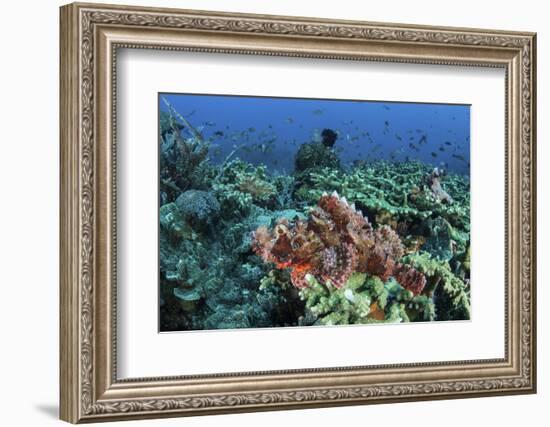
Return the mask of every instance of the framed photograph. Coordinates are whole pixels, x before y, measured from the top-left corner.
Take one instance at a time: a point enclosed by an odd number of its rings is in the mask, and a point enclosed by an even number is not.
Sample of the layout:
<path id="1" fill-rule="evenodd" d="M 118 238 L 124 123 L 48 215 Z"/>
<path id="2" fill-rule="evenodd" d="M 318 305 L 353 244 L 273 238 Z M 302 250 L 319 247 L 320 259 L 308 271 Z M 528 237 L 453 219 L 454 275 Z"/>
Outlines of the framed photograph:
<path id="1" fill-rule="evenodd" d="M 88 4 L 72 4 L 61 7 L 61 284 L 61 418 L 71 423 L 528 393 L 536 392 L 536 331 L 535 34 L 530 33 Z"/>

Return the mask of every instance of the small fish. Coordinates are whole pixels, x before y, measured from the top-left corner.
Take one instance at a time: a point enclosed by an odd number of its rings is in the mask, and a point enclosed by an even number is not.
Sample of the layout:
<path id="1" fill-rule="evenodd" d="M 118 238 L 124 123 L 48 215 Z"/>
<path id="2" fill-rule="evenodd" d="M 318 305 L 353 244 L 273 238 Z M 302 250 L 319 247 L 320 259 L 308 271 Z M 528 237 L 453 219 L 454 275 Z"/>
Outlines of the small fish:
<path id="1" fill-rule="evenodd" d="M 397 134 L 395 136 L 397 140 L 402 141 L 402 137 Z"/>
<path id="2" fill-rule="evenodd" d="M 292 124 L 294 123 L 294 119 L 292 117 L 288 117 L 286 120 L 287 123 Z"/>
<path id="3" fill-rule="evenodd" d="M 321 115 L 323 114 L 323 110 L 319 109 L 316 109 L 311 112 L 315 115 Z"/>
<path id="4" fill-rule="evenodd" d="M 389 127 L 389 121 L 386 120 L 384 121 L 385 127 Z"/>
<path id="5" fill-rule="evenodd" d="M 465 158 L 461 155 L 456 154 L 452 154 L 452 157 L 457 159 L 461 161 L 465 161 Z"/>
<path id="6" fill-rule="evenodd" d="M 429 141 L 427 141 L 427 136 L 425 134 L 419 139 L 418 143 L 421 144 L 425 144 Z"/>
<path id="7" fill-rule="evenodd" d="M 445 150 L 446 149 L 442 146 L 440 146 L 439 149 L 439 151 L 444 152 Z"/>
<path id="8" fill-rule="evenodd" d="M 274 162 L 273 163 L 275 166 L 278 165 L 278 160 L 276 159 L 272 161 Z"/>
<path id="9" fill-rule="evenodd" d="M 257 130 L 253 127 L 251 127 L 247 130 L 250 132 L 254 132 Z"/>
<path id="10" fill-rule="evenodd" d="M 453 144 L 449 141 L 445 141 L 444 144 L 448 146 L 451 146 Z"/>
<path id="11" fill-rule="evenodd" d="M 387 110 L 390 110 L 390 107 L 386 105 L 383 105 L 383 108 Z"/>
<path id="12" fill-rule="evenodd" d="M 224 132 L 220 130 L 216 130 L 218 131 L 215 131 L 213 135 L 215 136 L 222 137 L 224 136 Z"/>
<path id="13" fill-rule="evenodd" d="M 313 132 L 312 139 L 313 142 L 318 143 L 322 142 L 322 138 L 320 130 L 316 128 Z"/>
<path id="14" fill-rule="evenodd" d="M 435 158 L 438 156 L 436 152 L 431 152 L 431 156 Z"/>
<path id="15" fill-rule="evenodd" d="M 411 150 L 415 150 L 419 151 L 418 150 L 417 146 L 412 143 L 409 143 L 409 148 L 413 149 Z"/>
<path id="16" fill-rule="evenodd" d="M 209 126 L 215 126 L 215 123 L 212 121 L 208 121 L 204 123 L 206 124 L 204 125 Z"/>

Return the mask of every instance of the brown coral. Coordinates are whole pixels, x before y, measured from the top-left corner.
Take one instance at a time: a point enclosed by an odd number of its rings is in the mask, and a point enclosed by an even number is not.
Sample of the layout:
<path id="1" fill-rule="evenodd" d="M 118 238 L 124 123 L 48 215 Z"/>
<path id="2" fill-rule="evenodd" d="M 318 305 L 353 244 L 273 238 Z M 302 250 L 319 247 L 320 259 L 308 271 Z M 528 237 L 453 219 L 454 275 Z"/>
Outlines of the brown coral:
<path id="1" fill-rule="evenodd" d="M 406 288 L 417 294 L 421 292 L 425 284 L 425 278 L 423 274 L 408 266 L 398 263 L 404 252 L 400 237 L 388 226 L 382 226 L 375 230 L 364 216 L 344 199 L 334 193 L 330 195 L 322 195 L 317 206 L 311 210 L 307 221 L 297 220 L 292 223 L 285 219 L 279 220 L 272 232 L 265 227 L 260 227 L 254 232 L 253 245 L 254 252 L 267 262 L 273 262 L 279 269 L 290 268 L 292 284 L 298 288 L 308 287 L 307 276 L 309 274 L 340 289 L 354 272 L 364 272 L 378 276 L 384 281 L 393 276 Z"/>
<path id="2" fill-rule="evenodd" d="M 276 190 L 275 186 L 268 182 L 260 179 L 254 176 L 246 176 L 242 178 L 238 184 L 238 189 L 242 192 L 250 194 L 256 200 L 263 201 L 267 200 L 275 194 Z"/>

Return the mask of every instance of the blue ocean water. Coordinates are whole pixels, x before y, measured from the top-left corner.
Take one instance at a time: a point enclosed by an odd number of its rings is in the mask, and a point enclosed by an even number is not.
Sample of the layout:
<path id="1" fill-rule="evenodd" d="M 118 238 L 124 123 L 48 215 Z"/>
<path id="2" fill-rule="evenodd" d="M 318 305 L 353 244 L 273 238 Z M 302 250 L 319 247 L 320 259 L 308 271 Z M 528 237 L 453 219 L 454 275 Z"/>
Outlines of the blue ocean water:
<path id="1" fill-rule="evenodd" d="M 355 162 L 383 160 L 399 162 L 417 160 L 458 174 L 470 176 L 470 105 L 314 99 L 238 96 L 186 94 L 159 94 L 159 109 L 168 111 L 162 96 L 198 130 L 211 144 L 209 155 L 212 163 L 219 164 L 233 151 L 235 156 L 253 164 L 264 164 L 271 173 L 289 174 L 293 171 L 295 154 L 303 143 L 319 140 L 323 129 L 331 129 L 339 134 L 334 147 L 343 165 L 351 165 Z"/>

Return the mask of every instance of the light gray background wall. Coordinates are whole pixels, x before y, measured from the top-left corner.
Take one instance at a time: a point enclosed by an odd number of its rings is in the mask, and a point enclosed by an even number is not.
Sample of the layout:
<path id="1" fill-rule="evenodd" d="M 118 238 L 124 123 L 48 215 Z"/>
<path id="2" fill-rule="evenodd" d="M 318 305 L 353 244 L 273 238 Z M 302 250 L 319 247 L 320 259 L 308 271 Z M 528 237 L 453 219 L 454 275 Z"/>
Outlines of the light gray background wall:
<path id="1" fill-rule="evenodd" d="M 40 426 L 57 425 L 58 375 L 58 136 L 58 6 L 63 4 L 56 0 L 14 1 L 2 3 L 0 86 L 0 341 L 0 424 L 8 426 Z M 226 425 L 253 426 L 305 425 L 326 426 L 349 424 L 353 425 L 462 426 L 489 423 L 503 427 L 521 424 L 526 426 L 541 425 L 548 421 L 550 401 L 550 377 L 546 363 L 550 355 L 548 332 L 550 316 L 544 301 L 549 301 L 550 213 L 550 195 L 547 190 L 550 179 L 550 151 L 545 143 L 549 136 L 550 103 L 547 77 L 550 73 L 550 31 L 544 2 L 532 0 L 514 1 L 386 1 L 368 2 L 353 0 L 322 1 L 290 0 L 265 1 L 223 0 L 146 1 L 132 0 L 133 4 L 188 8 L 410 23 L 534 31 L 538 31 L 539 213 L 538 243 L 539 247 L 539 394 L 535 395 L 278 412 L 124 423 L 124 426 L 173 425 L 202 426 Z"/>

